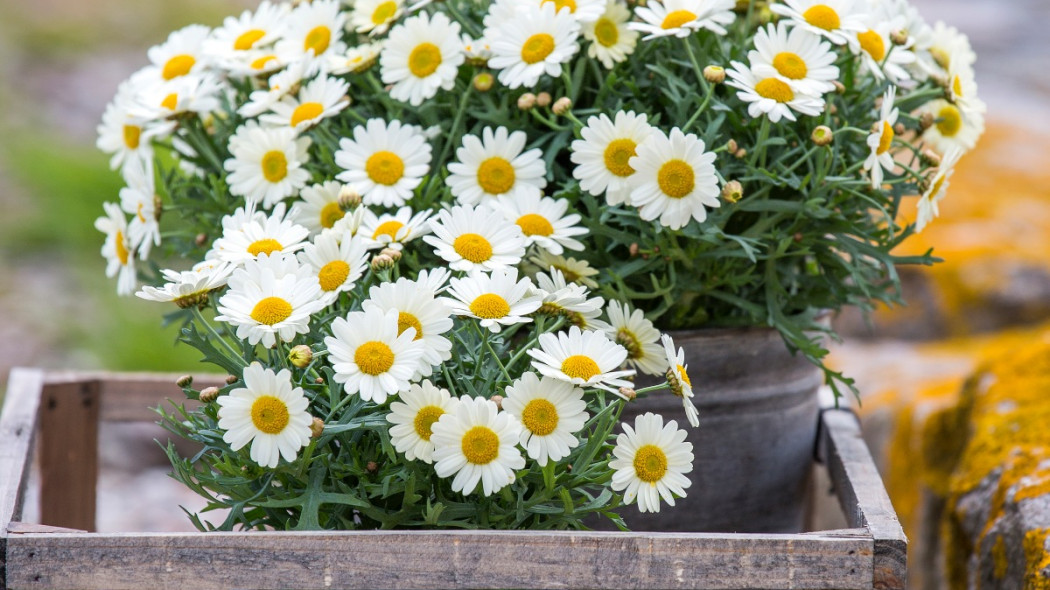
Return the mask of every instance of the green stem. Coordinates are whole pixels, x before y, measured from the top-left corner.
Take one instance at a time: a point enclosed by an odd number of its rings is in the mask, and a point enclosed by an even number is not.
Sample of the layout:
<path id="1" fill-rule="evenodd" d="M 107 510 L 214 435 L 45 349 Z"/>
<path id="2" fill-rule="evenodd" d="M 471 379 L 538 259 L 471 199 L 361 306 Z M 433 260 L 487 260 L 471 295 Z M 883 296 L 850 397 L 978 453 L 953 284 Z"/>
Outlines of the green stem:
<path id="1" fill-rule="evenodd" d="M 204 317 L 196 306 L 192 306 L 191 309 L 195 319 L 203 325 L 213 337 L 217 339 L 231 355 L 230 360 L 235 360 L 241 365 L 247 367 L 248 363 L 244 359 L 239 352 L 234 349 L 215 329 Z"/>

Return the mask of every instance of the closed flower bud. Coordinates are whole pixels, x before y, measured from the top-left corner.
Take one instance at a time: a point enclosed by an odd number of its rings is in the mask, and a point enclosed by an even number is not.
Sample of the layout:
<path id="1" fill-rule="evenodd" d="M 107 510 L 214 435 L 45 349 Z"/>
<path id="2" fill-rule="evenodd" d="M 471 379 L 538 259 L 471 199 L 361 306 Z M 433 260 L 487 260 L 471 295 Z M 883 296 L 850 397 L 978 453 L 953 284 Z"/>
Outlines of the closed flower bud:
<path id="1" fill-rule="evenodd" d="M 319 376 L 320 377 L 315 378 L 314 383 L 320 385 L 326 384 L 324 378 Z"/>
<path id="2" fill-rule="evenodd" d="M 710 65 L 703 69 L 703 75 L 706 81 L 713 84 L 720 84 L 724 82 L 726 75 L 724 68 L 720 66 Z"/>
<path id="3" fill-rule="evenodd" d="M 175 383 L 178 387 L 183 388 L 187 388 L 191 385 L 193 381 L 193 377 L 189 375 L 183 375 L 177 379 Z"/>
<path id="4" fill-rule="evenodd" d="M 554 103 L 552 110 L 554 114 L 559 116 L 564 115 L 570 111 L 572 106 L 572 102 L 570 98 L 566 97 L 561 97 Z"/>
<path id="5" fill-rule="evenodd" d="M 619 395 L 628 401 L 633 401 L 637 396 L 635 389 L 627 387 L 619 387 Z"/>
<path id="6" fill-rule="evenodd" d="M 727 182 L 722 191 L 722 197 L 727 201 L 731 203 L 737 203 L 743 196 L 743 189 L 741 183 L 735 180 Z"/>
<path id="7" fill-rule="evenodd" d="M 372 271 L 386 270 L 392 268 L 395 264 L 394 260 L 391 257 L 384 254 L 379 254 L 372 259 L 371 264 Z"/>
<path id="8" fill-rule="evenodd" d="M 537 99 L 536 95 L 532 93 L 526 93 L 521 95 L 518 99 L 517 104 L 518 108 L 522 110 L 530 110 L 536 105 Z"/>
<path id="9" fill-rule="evenodd" d="M 903 123 L 898 123 L 892 128 L 894 129 L 894 133 L 898 136 L 902 135 L 906 132 L 906 128 Z"/>
<path id="10" fill-rule="evenodd" d="M 834 87 L 834 91 L 838 94 L 844 94 L 846 89 L 844 85 L 840 82 L 835 79 L 832 83 Z"/>
<path id="11" fill-rule="evenodd" d="M 213 387 L 208 387 L 202 390 L 199 395 L 199 400 L 203 403 L 209 403 L 215 401 L 219 394 L 219 388 L 212 386 Z"/>
<path id="12" fill-rule="evenodd" d="M 476 90 L 480 92 L 486 92 L 490 90 L 494 84 L 495 78 L 490 72 L 483 72 L 476 75 L 473 80 L 473 85 Z"/>
<path id="13" fill-rule="evenodd" d="M 636 243 L 631 243 L 629 246 L 629 255 L 632 257 L 637 256 L 639 252 L 639 245 Z"/>
<path id="14" fill-rule="evenodd" d="M 742 159 L 746 157 L 748 153 L 746 149 L 742 148 L 741 148 L 735 152 L 734 155 L 737 159 Z"/>
<path id="15" fill-rule="evenodd" d="M 310 427 L 311 435 L 312 438 L 316 438 L 320 437 L 323 432 L 325 424 L 323 420 L 317 417 L 313 417 Z"/>
<path id="16" fill-rule="evenodd" d="M 536 95 L 536 106 L 543 108 L 550 106 L 553 100 L 552 96 L 547 92 L 541 92 Z"/>
<path id="17" fill-rule="evenodd" d="M 195 245 L 198 247 L 203 247 L 207 243 L 208 239 L 207 234 L 203 233 L 199 233 L 195 238 Z"/>
<path id="18" fill-rule="evenodd" d="M 354 188 L 349 185 L 343 185 L 338 196 L 338 203 L 341 209 L 345 211 L 353 211 L 361 204 L 362 200 L 361 196 Z"/>
<path id="19" fill-rule="evenodd" d="M 921 152 L 920 157 L 921 161 L 927 165 L 935 167 L 940 165 L 942 160 L 940 155 L 928 149 L 926 149 Z"/>
<path id="20" fill-rule="evenodd" d="M 504 399 L 504 397 L 500 395 L 493 395 L 490 399 L 501 411 L 502 409 L 502 402 Z"/>
<path id="21" fill-rule="evenodd" d="M 310 364 L 313 358 L 313 353 L 309 346 L 305 345 L 297 345 L 290 350 L 288 356 L 288 361 L 294 366 L 298 368 L 305 368 Z"/>
<path id="22" fill-rule="evenodd" d="M 225 380 L 225 384 L 231 385 L 235 383 L 239 380 L 239 377 L 238 377 L 234 375 L 228 375 Z"/>
<path id="23" fill-rule="evenodd" d="M 831 144 L 833 140 L 833 132 L 829 127 L 822 125 L 815 128 L 811 135 L 811 138 L 814 143 L 819 146 L 827 146 Z"/>
<path id="24" fill-rule="evenodd" d="M 909 37 L 909 32 L 904 29 L 893 31 L 890 34 L 890 39 L 893 44 L 898 46 L 902 46 L 907 44 Z"/>
<path id="25" fill-rule="evenodd" d="M 377 472 L 379 467 L 377 462 L 373 461 L 369 461 L 366 465 L 366 469 L 369 473 L 373 473 Z"/>
<path id="26" fill-rule="evenodd" d="M 160 221 L 163 211 L 163 203 L 159 195 L 154 195 L 153 201 L 154 209 L 154 217 L 156 221 Z"/>
<path id="27" fill-rule="evenodd" d="M 380 251 L 380 255 L 385 255 L 390 257 L 394 262 L 398 262 L 402 257 L 402 252 L 399 250 L 391 248 L 385 248 Z"/>
<path id="28" fill-rule="evenodd" d="M 726 144 L 726 148 L 729 153 L 734 154 L 738 151 L 739 147 L 737 143 L 734 139 L 730 139 Z"/>
<path id="29" fill-rule="evenodd" d="M 932 126 L 935 122 L 935 118 L 933 113 L 926 112 L 920 116 L 919 121 L 920 129 L 924 131 Z"/>

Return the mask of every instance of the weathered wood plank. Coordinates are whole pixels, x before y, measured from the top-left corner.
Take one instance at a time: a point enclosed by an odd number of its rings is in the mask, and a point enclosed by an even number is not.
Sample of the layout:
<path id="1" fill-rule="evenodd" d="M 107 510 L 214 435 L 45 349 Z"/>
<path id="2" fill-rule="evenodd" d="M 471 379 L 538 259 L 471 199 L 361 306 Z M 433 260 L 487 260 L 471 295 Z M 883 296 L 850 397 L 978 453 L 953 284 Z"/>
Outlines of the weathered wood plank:
<path id="1" fill-rule="evenodd" d="M 45 384 L 39 414 L 39 426 L 41 489 L 41 524 L 91 531 L 95 529 L 96 495 L 98 472 L 98 424 L 99 406 L 98 381 Z"/>
<path id="2" fill-rule="evenodd" d="M 896 590 L 905 588 L 907 576 L 906 564 L 907 540 L 869 451 L 862 437 L 858 420 L 850 411 L 826 410 L 822 416 L 829 473 L 850 527 L 867 527 L 874 539 L 874 572 L 873 587 L 877 589 Z"/>
<path id="3" fill-rule="evenodd" d="M 8 585 L 12 588 L 103 588 L 204 589 L 237 587 L 270 588 L 667 588 L 850 589 L 871 588 L 873 550 L 871 538 L 863 534 L 836 536 L 790 535 L 456 531 L 410 532 L 143 534 L 18 534 L 10 536 Z"/>
<path id="4" fill-rule="evenodd" d="M 30 451 L 35 434 L 38 410 L 44 382 L 44 372 L 34 369 L 16 368 L 11 371 L 0 417 L 0 589 L 6 589 L 7 567 L 7 528 L 13 520 L 21 518 L 22 503 L 24 496 L 24 484 L 30 463 Z"/>
<path id="5" fill-rule="evenodd" d="M 185 402 L 189 406 L 196 402 L 186 400 L 181 390 L 174 382 L 181 376 L 176 374 L 152 373 L 72 372 L 48 372 L 47 377 L 48 384 L 68 384 L 88 382 L 97 382 L 101 399 L 100 420 L 104 422 L 155 422 L 158 417 L 152 409 L 160 405 L 166 405 L 169 399 L 178 402 Z M 193 386 L 199 390 L 209 386 L 225 386 L 225 375 L 203 374 L 194 376 Z"/>

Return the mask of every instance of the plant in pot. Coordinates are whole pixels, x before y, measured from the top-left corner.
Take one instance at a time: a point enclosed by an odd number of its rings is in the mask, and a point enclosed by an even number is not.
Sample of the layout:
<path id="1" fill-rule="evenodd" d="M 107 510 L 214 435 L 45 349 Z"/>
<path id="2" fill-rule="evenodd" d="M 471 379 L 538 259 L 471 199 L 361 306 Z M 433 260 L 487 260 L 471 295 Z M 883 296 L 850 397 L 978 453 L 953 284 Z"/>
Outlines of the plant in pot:
<path id="1" fill-rule="evenodd" d="M 934 263 L 933 256 L 899 257 L 892 249 L 935 217 L 954 165 L 982 132 L 983 118 L 966 37 L 942 24 L 930 27 L 906 1 L 561 0 L 333 1 L 264 4 L 216 27 L 188 26 L 149 51 L 150 64 L 124 82 L 104 116 L 99 141 L 129 184 L 96 225 L 108 235 L 103 250 L 120 291 L 149 299 L 178 305 L 165 319 L 182 324 L 182 339 L 231 376 L 223 389 L 185 392 L 203 405 L 162 411 L 164 426 L 204 447 L 194 458 L 171 453 L 175 476 L 230 514 L 218 525 L 193 516 L 200 528 L 509 527 L 565 528 L 591 526 L 601 517 L 618 527 L 694 530 L 798 531 L 817 421 L 816 390 L 825 382 L 839 397 L 853 382 L 824 364 L 828 314 L 843 306 L 900 302 L 897 265 Z M 686 508 L 660 522 L 635 518 L 676 500 Z M 914 223 L 900 215 L 909 199 L 918 202 Z"/>

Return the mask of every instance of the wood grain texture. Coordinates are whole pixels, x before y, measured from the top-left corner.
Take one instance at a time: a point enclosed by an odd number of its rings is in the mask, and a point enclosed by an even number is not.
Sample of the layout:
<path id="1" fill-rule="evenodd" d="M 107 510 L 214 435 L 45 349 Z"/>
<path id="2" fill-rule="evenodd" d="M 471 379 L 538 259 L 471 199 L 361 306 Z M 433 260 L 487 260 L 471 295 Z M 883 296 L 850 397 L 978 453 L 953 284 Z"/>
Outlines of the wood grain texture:
<path id="1" fill-rule="evenodd" d="M 96 493 L 98 473 L 98 426 L 99 406 L 98 383 L 94 381 L 45 384 L 39 412 L 39 435 L 41 486 L 41 524 L 91 531 L 95 529 Z"/>
<path id="2" fill-rule="evenodd" d="M 869 451 L 862 437 L 858 420 L 853 413 L 841 410 L 826 410 L 822 415 L 829 474 L 836 489 L 840 503 L 850 527 L 867 527 L 874 539 L 874 568 L 873 589 L 902 590 L 906 587 L 907 573 L 907 540 Z"/>
<path id="3" fill-rule="evenodd" d="M 236 587 L 273 588 L 677 588 L 852 589 L 871 588 L 873 545 L 863 530 L 833 535 L 744 535 L 724 534 L 429 531 L 423 532 L 143 534 L 14 534 L 9 540 L 9 588 L 26 588 L 203 589 Z"/>
<path id="4" fill-rule="evenodd" d="M 36 430 L 37 414 L 43 388 L 44 372 L 34 369 L 16 368 L 11 371 L 0 417 L 0 590 L 6 589 L 7 567 L 7 530 L 11 521 L 21 517 L 25 481 L 30 463 L 30 451 Z"/>
<path id="5" fill-rule="evenodd" d="M 176 374 L 154 373 L 69 372 L 48 372 L 47 381 L 49 385 L 97 382 L 101 399 L 100 420 L 107 422 L 132 422 L 137 421 L 154 422 L 159 418 L 152 409 L 160 405 L 167 405 L 168 399 L 191 407 L 195 402 L 186 399 L 180 388 L 174 382 L 181 376 Z M 225 386 L 225 375 L 203 374 L 194 376 L 193 387 L 199 390 L 209 386 Z"/>

